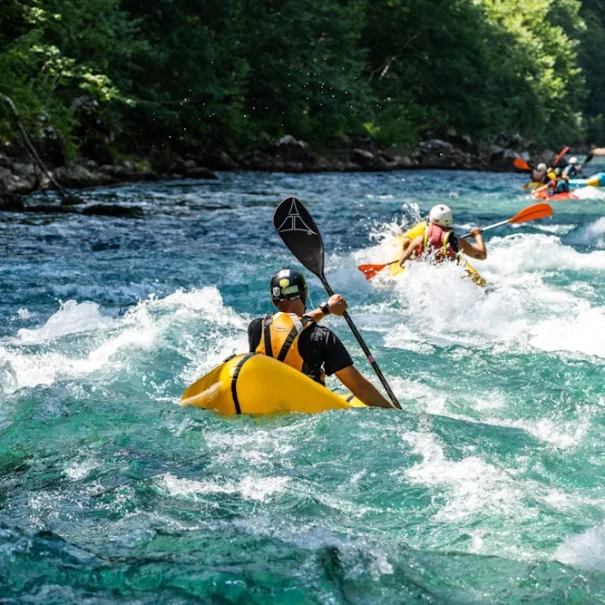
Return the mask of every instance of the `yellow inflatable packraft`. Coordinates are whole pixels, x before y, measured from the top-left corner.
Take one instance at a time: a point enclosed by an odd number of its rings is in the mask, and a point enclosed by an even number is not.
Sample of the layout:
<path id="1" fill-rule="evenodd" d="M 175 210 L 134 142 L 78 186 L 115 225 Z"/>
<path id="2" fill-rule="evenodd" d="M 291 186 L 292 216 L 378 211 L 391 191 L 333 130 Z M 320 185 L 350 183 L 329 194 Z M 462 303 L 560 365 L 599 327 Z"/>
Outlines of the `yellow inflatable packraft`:
<path id="1" fill-rule="evenodd" d="M 545 183 L 534 181 L 529 181 L 531 182 L 526 182 L 523 186 L 524 191 L 525 190 L 534 189 L 539 187 L 543 185 Z"/>
<path id="2" fill-rule="evenodd" d="M 423 236 L 427 223 L 422 221 L 407 231 L 402 235 L 396 238 L 393 243 L 397 250 L 396 254 L 392 260 L 398 260 L 401 255 L 404 240 L 408 239 L 412 240 L 418 236 Z M 466 274 L 462 276 L 463 279 L 469 278 L 476 284 L 481 287 L 486 286 L 486 281 L 472 265 L 466 261 L 459 260 L 459 264 L 464 263 L 464 267 Z M 406 268 L 400 266 L 398 262 L 389 265 L 390 275 L 395 276 L 403 272 Z"/>
<path id="3" fill-rule="evenodd" d="M 367 407 L 353 395 L 338 395 L 286 364 L 264 355 L 251 353 L 232 357 L 224 362 L 186 389 L 181 398 L 181 405 L 192 405 L 213 410 L 228 416 L 243 414 L 263 415 L 287 412 L 316 413 L 332 409 L 347 409 L 355 407 Z"/>

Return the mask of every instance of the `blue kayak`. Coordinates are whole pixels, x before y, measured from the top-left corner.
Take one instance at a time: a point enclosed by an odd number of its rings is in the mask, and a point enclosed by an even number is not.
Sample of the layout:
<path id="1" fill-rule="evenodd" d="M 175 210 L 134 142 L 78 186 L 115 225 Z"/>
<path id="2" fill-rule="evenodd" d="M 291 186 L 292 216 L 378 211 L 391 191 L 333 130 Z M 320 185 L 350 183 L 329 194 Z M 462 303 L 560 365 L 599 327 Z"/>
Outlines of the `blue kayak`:
<path id="1" fill-rule="evenodd" d="M 580 178 L 570 179 L 569 183 L 571 187 L 583 187 L 587 186 L 600 187 L 605 187 L 605 172 L 599 172 L 587 178 Z"/>

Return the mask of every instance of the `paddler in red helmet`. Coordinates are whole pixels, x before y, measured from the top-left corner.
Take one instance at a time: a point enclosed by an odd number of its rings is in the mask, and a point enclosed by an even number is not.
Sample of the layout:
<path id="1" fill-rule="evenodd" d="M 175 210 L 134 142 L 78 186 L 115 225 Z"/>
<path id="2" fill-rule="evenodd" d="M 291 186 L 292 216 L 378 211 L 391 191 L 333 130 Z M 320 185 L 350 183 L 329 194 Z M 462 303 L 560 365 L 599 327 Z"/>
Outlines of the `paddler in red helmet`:
<path id="1" fill-rule="evenodd" d="M 471 231 L 471 235 L 475 240 L 475 245 L 464 239 L 456 236 L 452 227 L 453 221 L 452 211 L 448 206 L 441 204 L 433 207 L 430 212 L 429 219 L 422 232 L 412 239 L 405 241 L 402 254 L 399 261 L 401 267 L 414 253 L 417 258 L 430 254 L 434 262 L 442 262 L 446 260 L 457 261 L 460 251 L 473 259 L 482 260 L 487 259 L 487 252 L 480 228 L 475 228 Z"/>

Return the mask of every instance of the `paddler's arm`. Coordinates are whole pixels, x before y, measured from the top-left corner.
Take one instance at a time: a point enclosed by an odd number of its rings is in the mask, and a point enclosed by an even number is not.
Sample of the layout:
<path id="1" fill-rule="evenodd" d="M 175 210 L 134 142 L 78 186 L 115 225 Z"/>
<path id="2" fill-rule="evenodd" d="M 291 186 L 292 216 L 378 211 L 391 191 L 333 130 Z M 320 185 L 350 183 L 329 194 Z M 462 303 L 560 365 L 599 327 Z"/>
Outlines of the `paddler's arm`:
<path id="1" fill-rule="evenodd" d="M 323 318 L 330 315 L 342 316 L 348 307 L 346 300 L 339 294 L 335 294 L 328 299 L 328 314 L 324 313 L 321 308 L 319 308 L 306 312 L 305 311 L 305 316 L 309 317 L 317 323 Z"/>
<path id="2" fill-rule="evenodd" d="M 459 249 L 465 254 L 470 257 L 479 260 L 485 260 L 487 257 L 487 253 L 481 230 L 479 228 L 475 228 L 471 231 L 471 235 L 475 240 L 477 244 L 473 244 L 462 238 L 458 237 L 457 240 Z"/>
<path id="3" fill-rule="evenodd" d="M 347 389 L 361 401 L 367 405 L 373 407 L 377 407 L 394 409 L 394 406 L 362 375 L 358 371 L 353 365 L 351 365 L 335 373 L 337 377 Z"/>
<path id="4" fill-rule="evenodd" d="M 424 237 L 423 235 L 419 235 L 412 240 L 404 250 L 399 260 L 399 265 L 403 266 L 405 262 L 409 259 L 417 248 L 422 245 Z"/>
<path id="5" fill-rule="evenodd" d="M 255 319 L 248 325 L 248 332 L 249 352 L 255 352 L 260 342 L 262 335 L 262 319 Z"/>

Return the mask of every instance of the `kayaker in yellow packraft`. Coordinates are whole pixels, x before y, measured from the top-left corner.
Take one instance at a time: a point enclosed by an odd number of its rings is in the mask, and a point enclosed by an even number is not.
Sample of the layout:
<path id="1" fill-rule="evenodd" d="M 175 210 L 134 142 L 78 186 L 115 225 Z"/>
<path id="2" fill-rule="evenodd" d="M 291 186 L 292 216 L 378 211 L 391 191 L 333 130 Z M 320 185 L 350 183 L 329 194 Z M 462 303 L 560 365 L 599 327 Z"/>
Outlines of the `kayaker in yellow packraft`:
<path id="1" fill-rule="evenodd" d="M 253 320 L 248 326 L 249 351 L 270 356 L 287 364 L 318 382 L 324 385 L 326 375 L 335 375 L 347 389 L 361 401 L 369 406 L 388 408 L 394 408 L 368 380 L 357 371 L 348 352 L 340 340 L 330 329 L 318 325 L 318 321 L 330 314 L 340 316 L 347 310 L 347 303 L 341 295 L 336 294 L 320 305 L 318 309 L 306 312 L 307 286 L 304 276 L 294 269 L 285 268 L 276 272 L 271 278 L 270 287 L 271 299 L 278 312 Z"/>
<path id="2" fill-rule="evenodd" d="M 442 204 L 432 207 L 429 216 L 429 221 L 420 223 L 414 226 L 408 233 L 415 236 L 411 238 L 406 238 L 403 243 L 403 249 L 399 262 L 401 267 L 413 254 L 419 260 L 423 255 L 430 254 L 433 261 L 438 263 L 446 260 L 457 261 L 461 252 L 474 259 L 483 260 L 487 258 L 487 253 L 481 229 L 475 227 L 471 232 L 471 236 L 475 239 L 476 244 L 471 243 L 464 239 L 456 236 L 452 227 L 453 221 L 452 210 L 447 206 Z"/>

